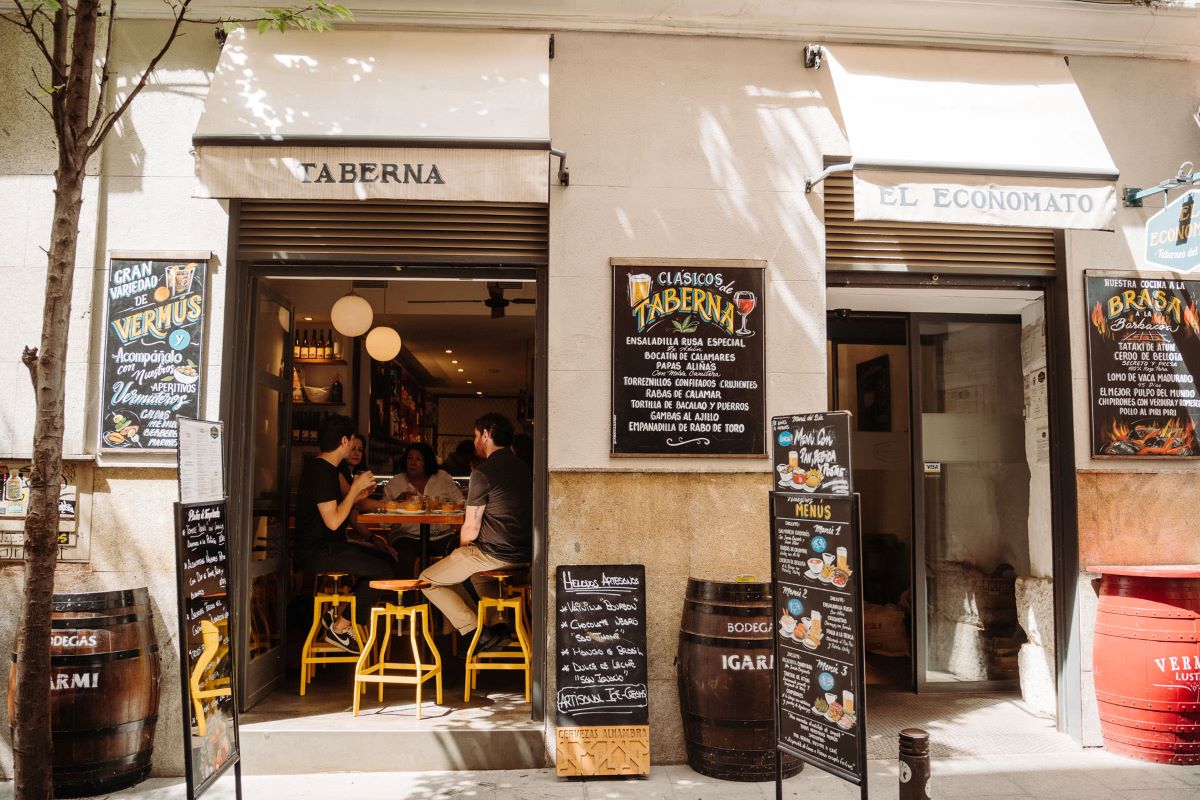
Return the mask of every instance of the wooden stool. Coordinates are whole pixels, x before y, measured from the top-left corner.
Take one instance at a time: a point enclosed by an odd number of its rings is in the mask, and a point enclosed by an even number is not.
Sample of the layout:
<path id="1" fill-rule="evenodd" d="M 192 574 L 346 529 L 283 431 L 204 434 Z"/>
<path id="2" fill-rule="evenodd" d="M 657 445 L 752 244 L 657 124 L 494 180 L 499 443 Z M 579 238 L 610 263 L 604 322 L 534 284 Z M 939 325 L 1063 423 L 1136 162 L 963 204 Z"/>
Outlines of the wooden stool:
<path id="1" fill-rule="evenodd" d="M 301 661 L 300 696 L 305 696 L 307 684 L 314 679 L 317 664 L 344 663 L 357 663 L 361 655 L 348 653 L 335 645 L 316 638 L 321 626 L 321 617 L 327 604 L 337 610 L 343 603 L 349 603 L 352 635 L 359 645 L 361 654 L 363 639 L 361 627 L 356 623 L 356 599 L 353 593 L 342 594 L 342 580 L 348 577 L 348 573 L 336 572 L 319 572 L 314 576 L 313 623 L 302 648 Z M 331 592 L 319 592 L 324 579 L 326 589 L 332 588 Z"/>
<path id="2" fill-rule="evenodd" d="M 523 594 L 514 591 L 516 587 L 505 587 L 505 581 L 519 574 L 526 572 L 526 568 L 508 568 L 482 572 L 477 575 L 498 580 L 500 598 L 481 598 L 478 605 L 476 632 L 466 653 L 464 688 L 464 701 L 469 702 L 471 690 L 476 686 L 479 670 L 523 670 L 525 675 L 525 700 L 531 701 L 531 656 L 530 637 L 525 626 L 525 600 Z M 517 640 L 503 649 L 476 653 L 476 649 L 488 616 L 488 612 L 494 610 L 502 619 L 505 609 L 513 612 L 513 629 Z"/>
<path id="3" fill-rule="evenodd" d="M 359 714 L 361 694 L 365 693 L 367 683 L 376 683 L 378 687 L 378 701 L 383 702 L 384 683 L 414 685 L 418 721 L 422 716 L 422 684 L 431 679 L 435 680 L 436 704 L 442 704 L 442 667 L 440 655 L 429 629 L 429 607 L 427 603 L 404 605 L 404 592 L 430 587 L 430 582 L 418 579 L 403 580 L 377 580 L 370 583 L 371 588 L 387 591 L 397 591 L 398 604 L 389 603 L 372 609 L 370 628 L 366 644 L 356 661 L 353 708 L 354 717 Z M 413 661 L 409 662 L 391 662 L 387 660 L 393 617 L 397 622 L 397 633 L 401 633 L 407 620 Z M 422 663 L 417 633 L 418 627 L 432 654 L 433 664 Z M 378 637 L 381 619 L 384 625 L 377 659 L 372 664 L 372 652 Z M 396 670 L 406 674 L 387 674 L 387 670 Z"/>

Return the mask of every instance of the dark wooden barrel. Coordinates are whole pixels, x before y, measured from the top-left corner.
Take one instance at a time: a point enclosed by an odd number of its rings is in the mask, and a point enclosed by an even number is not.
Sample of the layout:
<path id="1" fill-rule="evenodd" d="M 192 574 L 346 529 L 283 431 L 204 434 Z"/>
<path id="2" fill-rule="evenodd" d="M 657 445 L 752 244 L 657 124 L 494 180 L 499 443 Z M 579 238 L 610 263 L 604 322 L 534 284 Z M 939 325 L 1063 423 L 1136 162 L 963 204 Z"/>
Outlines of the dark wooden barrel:
<path id="1" fill-rule="evenodd" d="M 687 586 L 677 657 L 680 703 L 689 765 L 698 772 L 719 779 L 756 782 L 772 780 L 775 774 L 773 660 L 772 644 L 773 614 L 770 584 L 704 581 L 690 578 Z M 804 765 L 797 759 L 785 755 L 783 772 L 787 778 L 799 773 Z"/>
<path id="2" fill-rule="evenodd" d="M 1177 567 L 1088 567 L 1102 576 L 1094 641 L 1094 678 L 1102 734 L 1106 748 L 1112 752 L 1150 762 L 1185 765 L 1200 764 L 1200 564 Z"/>
<path id="3" fill-rule="evenodd" d="M 108 592 L 54 595 L 51 646 L 51 722 L 53 737 L 53 776 L 55 797 L 75 797 L 109 793 L 131 786 L 148 776 L 159 703 L 160 661 L 147 589 L 143 588 Z M 9 719 L 14 720 L 14 706 L 19 703 L 14 654 L 10 672 Z"/>

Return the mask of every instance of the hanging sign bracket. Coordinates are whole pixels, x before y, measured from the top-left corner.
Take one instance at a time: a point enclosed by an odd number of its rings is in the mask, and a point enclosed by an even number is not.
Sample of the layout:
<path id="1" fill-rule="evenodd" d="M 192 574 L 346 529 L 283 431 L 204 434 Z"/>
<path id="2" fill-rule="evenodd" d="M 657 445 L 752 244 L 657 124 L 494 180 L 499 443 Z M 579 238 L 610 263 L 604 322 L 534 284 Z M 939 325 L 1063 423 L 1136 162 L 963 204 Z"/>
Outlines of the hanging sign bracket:
<path id="1" fill-rule="evenodd" d="M 1193 171 L 1193 163 L 1189 161 L 1182 163 L 1176 176 L 1165 180 L 1152 187 L 1144 189 L 1129 187 L 1124 190 L 1123 199 L 1126 207 L 1140 208 L 1143 204 L 1143 200 L 1159 193 L 1168 194 L 1171 190 L 1189 186 L 1200 185 L 1200 171 Z"/>

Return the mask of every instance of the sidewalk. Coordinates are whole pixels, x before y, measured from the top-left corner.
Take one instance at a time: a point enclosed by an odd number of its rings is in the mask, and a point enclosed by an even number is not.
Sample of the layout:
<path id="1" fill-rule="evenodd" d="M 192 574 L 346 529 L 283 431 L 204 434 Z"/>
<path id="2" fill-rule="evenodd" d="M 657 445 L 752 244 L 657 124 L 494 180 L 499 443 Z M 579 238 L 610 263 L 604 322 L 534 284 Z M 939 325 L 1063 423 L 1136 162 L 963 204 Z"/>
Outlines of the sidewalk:
<path id="1" fill-rule="evenodd" d="M 770 800 L 776 791 L 773 783 L 750 784 L 720 781 L 702 776 L 683 765 L 656 766 L 648 779 L 613 781 L 559 781 L 551 770 L 329 774 L 246 777 L 243 782 L 244 800 L 384 800 L 624 800 L 628 798 L 660 798 L 664 800 Z M 932 796 L 938 800 L 1012 800 L 1034 798 L 1056 800 L 1193 800 L 1200 796 L 1200 766 L 1177 767 L 1154 765 L 1116 757 L 1098 749 L 1073 753 L 941 759 L 933 761 Z M 809 766 L 802 774 L 785 782 L 785 797 L 851 800 L 859 796 L 856 788 Z M 180 779 L 151 779 L 130 790 L 107 797 L 137 800 L 182 800 L 187 795 Z M 897 764 L 894 760 L 870 761 L 870 797 L 881 800 L 898 797 Z M 222 782 L 203 797 L 226 800 L 234 797 L 231 782 Z M 12 783 L 0 784 L 0 800 L 12 799 Z"/>

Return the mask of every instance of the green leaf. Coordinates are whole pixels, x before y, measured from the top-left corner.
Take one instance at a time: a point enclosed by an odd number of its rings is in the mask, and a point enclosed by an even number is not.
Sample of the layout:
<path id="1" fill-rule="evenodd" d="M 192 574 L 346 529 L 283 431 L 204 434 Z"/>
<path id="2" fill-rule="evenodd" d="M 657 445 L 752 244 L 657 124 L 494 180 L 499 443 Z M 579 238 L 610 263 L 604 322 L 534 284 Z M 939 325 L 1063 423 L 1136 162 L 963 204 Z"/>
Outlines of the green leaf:
<path id="1" fill-rule="evenodd" d="M 260 35 L 266 32 L 272 25 L 272 20 L 268 19 L 262 19 L 258 21 L 257 28 L 258 32 Z"/>

